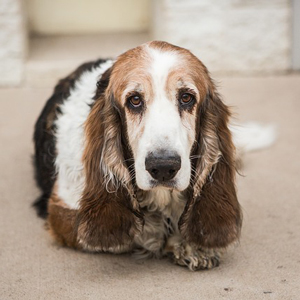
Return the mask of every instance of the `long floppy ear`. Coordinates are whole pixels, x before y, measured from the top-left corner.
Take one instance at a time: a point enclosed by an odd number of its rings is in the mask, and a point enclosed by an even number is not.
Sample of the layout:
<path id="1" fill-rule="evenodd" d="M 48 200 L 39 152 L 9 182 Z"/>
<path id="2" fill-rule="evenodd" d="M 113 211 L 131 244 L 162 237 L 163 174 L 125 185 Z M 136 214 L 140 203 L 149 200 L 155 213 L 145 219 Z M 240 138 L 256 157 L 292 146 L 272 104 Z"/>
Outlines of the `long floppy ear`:
<path id="1" fill-rule="evenodd" d="M 240 207 L 237 199 L 235 185 L 235 168 L 234 157 L 235 149 L 232 140 L 231 134 L 228 128 L 228 123 L 230 114 L 226 105 L 221 101 L 219 96 L 214 90 L 212 84 L 205 100 L 200 106 L 198 118 L 198 131 L 197 144 L 193 152 L 197 158 L 193 163 L 193 166 L 196 171 L 192 190 L 189 192 L 190 196 L 187 204 L 179 222 L 179 226 L 182 234 L 188 242 L 192 243 L 200 247 L 215 248 L 222 248 L 227 246 L 234 241 L 239 238 L 242 217 Z"/>
<path id="2" fill-rule="evenodd" d="M 83 156 L 83 160 L 85 175 L 85 184 L 83 194 L 81 199 L 77 217 L 78 235 L 78 241 L 85 249 L 97 251 L 126 251 L 130 245 L 135 234 L 140 231 L 143 223 L 143 218 L 131 184 L 129 172 L 125 165 L 123 154 L 121 118 L 113 104 L 113 96 L 108 88 L 111 69 L 103 74 L 101 79 L 98 83 L 98 88 L 95 102 L 92 108 L 85 125 L 85 148 Z"/>

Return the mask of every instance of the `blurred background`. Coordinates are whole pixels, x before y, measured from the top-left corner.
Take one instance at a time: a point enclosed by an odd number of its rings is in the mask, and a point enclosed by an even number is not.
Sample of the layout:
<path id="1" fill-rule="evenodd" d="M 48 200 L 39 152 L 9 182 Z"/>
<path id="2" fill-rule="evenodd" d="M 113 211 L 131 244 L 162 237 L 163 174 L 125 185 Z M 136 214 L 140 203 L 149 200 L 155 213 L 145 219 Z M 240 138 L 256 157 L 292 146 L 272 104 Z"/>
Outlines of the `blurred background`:
<path id="1" fill-rule="evenodd" d="M 5 75 L 0 78 L 0 86 L 47 86 L 54 83 L 56 79 L 64 75 L 81 62 L 101 57 L 112 57 L 143 42 L 154 39 L 165 40 L 192 50 L 207 66 L 212 73 L 218 75 L 258 75 L 283 74 L 300 69 L 300 0 L 294 0 L 165 0 L 50 0 L 0 0 L 0 73 Z M 39 76 L 42 70 L 43 77 Z"/>

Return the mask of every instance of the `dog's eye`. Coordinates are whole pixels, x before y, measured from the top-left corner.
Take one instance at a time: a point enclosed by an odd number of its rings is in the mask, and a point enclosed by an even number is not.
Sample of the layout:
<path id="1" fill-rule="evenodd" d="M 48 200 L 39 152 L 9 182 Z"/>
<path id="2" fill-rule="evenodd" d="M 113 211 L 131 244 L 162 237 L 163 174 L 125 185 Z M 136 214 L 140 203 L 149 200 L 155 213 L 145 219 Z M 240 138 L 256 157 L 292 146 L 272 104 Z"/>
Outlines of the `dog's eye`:
<path id="1" fill-rule="evenodd" d="M 144 103 L 143 96 L 137 93 L 133 93 L 135 94 L 129 94 L 126 98 L 126 105 L 129 110 L 133 113 L 137 113 L 138 114 L 143 112 L 145 104 Z"/>
<path id="2" fill-rule="evenodd" d="M 183 105 L 189 104 L 194 100 L 194 96 L 191 94 L 187 93 L 183 93 L 180 97 L 180 103 Z"/>
<path id="3" fill-rule="evenodd" d="M 131 105 L 136 108 L 140 107 L 142 104 L 142 100 L 140 96 L 139 95 L 135 95 L 128 98 L 128 99 Z"/>

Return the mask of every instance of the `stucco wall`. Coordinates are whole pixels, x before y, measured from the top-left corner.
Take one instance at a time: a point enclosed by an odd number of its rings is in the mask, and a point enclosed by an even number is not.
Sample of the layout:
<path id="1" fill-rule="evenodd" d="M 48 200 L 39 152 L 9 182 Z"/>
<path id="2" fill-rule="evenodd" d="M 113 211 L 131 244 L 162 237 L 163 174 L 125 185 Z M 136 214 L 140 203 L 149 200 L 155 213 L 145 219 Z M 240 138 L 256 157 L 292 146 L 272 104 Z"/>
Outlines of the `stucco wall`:
<path id="1" fill-rule="evenodd" d="M 190 49 L 204 62 L 211 71 L 229 74 L 234 73 L 240 74 L 285 72 L 291 68 L 291 2 L 287 0 L 213 0 L 155 0 L 154 4 L 153 33 L 154 38 L 170 41 L 170 42 Z"/>
<path id="2" fill-rule="evenodd" d="M 22 82 L 24 69 L 24 61 L 26 56 L 27 46 L 27 38 L 25 22 L 25 16 L 22 5 L 22 0 L 0 0 L 0 86 L 9 86 L 18 85 Z"/>
<path id="3" fill-rule="evenodd" d="M 149 16 L 152 16 L 152 26 L 153 38 L 165 40 L 192 50 L 207 66 L 213 73 L 230 74 L 273 74 L 285 72 L 291 69 L 292 28 L 292 6 L 290 0 L 154 0 L 107 1 L 84 0 L 0 0 L 0 86 L 7 86 L 18 85 L 22 82 L 27 51 L 28 39 L 26 27 L 25 6 L 29 16 L 32 31 L 41 34 L 60 34 L 80 32 L 84 33 L 122 31 L 139 31 L 146 30 L 149 26 Z M 83 16 L 91 16 L 89 21 Z M 148 6 L 152 2 L 152 11 Z"/>

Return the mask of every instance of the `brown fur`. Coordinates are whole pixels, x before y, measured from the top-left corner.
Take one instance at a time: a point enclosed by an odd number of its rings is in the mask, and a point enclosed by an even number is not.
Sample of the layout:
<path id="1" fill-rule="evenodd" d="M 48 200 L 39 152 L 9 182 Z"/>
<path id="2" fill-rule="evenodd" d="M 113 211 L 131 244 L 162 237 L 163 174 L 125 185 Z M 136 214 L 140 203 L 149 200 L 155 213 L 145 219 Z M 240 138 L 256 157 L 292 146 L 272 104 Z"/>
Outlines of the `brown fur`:
<path id="1" fill-rule="evenodd" d="M 93 106 L 86 123 L 86 144 L 83 159 L 86 181 L 77 217 L 78 235 L 78 239 L 85 249 L 101 250 L 118 249 L 125 247 L 129 247 L 135 234 L 141 230 L 142 222 L 142 217 L 140 213 L 132 187 L 130 186 L 128 170 L 124 164 L 124 160 L 122 148 L 121 129 L 121 122 L 120 117 L 112 105 L 112 96 L 107 90 L 105 95 L 104 92 Z M 115 177 L 113 180 L 122 185 L 117 190 L 111 182 L 107 182 L 106 173 L 100 166 L 101 160 L 104 167 L 109 169 Z M 109 76 L 109 72 L 102 77 Z"/>
<path id="2" fill-rule="evenodd" d="M 239 237 L 242 217 L 236 194 L 235 185 L 234 148 L 232 141 L 231 134 L 228 128 L 229 110 L 222 102 L 216 93 L 212 90 L 208 94 L 207 98 L 200 108 L 199 121 L 199 146 L 195 148 L 194 152 L 200 156 L 196 161 L 196 171 L 193 189 L 184 212 L 179 222 L 179 227 L 184 238 L 189 242 L 196 245 L 211 248 L 218 248 L 227 246 Z M 201 178 L 203 173 L 206 175 L 205 181 Z"/>
<path id="3" fill-rule="evenodd" d="M 51 233 L 59 244 L 73 248 L 81 249 L 81 246 L 77 242 L 77 233 L 75 229 L 76 228 L 75 224 L 77 211 L 69 208 L 65 203 L 54 194 L 53 193 L 49 201 L 48 208 L 49 213 L 48 218 L 48 222 L 49 228 Z"/>

